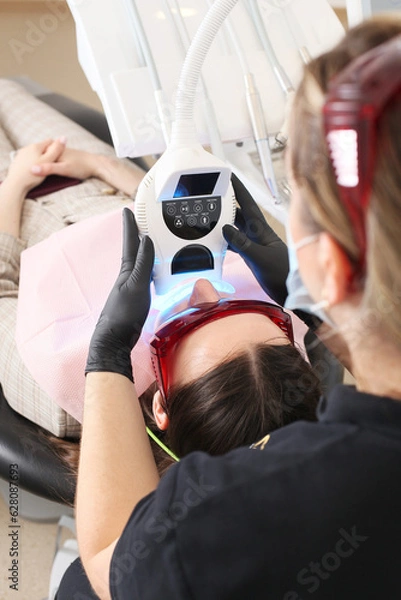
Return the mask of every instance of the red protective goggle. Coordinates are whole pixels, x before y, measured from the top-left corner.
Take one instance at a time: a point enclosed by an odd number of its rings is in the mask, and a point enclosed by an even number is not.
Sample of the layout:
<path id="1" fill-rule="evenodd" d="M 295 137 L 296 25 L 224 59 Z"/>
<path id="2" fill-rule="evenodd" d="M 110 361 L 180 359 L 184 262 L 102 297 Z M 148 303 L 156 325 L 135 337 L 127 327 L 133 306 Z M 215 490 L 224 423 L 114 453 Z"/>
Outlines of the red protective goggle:
<path id="1" fill-rule="evenodd" d="M 178 342 L 182 340 L 185 335 L 206 324 L 225 317 L 246 313 L 256 313 L 264 315 L 274 323 L 285 333 L 292 345 L 294 340 L 291 316 L 275 304 L 260 301 L 244 300 L 229 300 L 223 299 L 217 302 L 209 303 L 203 303 L 195 307 L 191 307 L 180 313 L 160 328 L 154 335 L 150 342 L 150 346 L 152 363 L 158 385 L 165 402 L 170 389 L 169 370 L 171 352 Z"/>
<path id="2" fill-rule="evenodd" d="M 366 215 L 370 197 L 376 155 L 377 121 L 385 106 L 401 89 L 401 36 L 398 36 L 374 48 L 356 59 L 334 78 L 329 87 L 323 111 L 324 126 L 331 159 L 342 202 L 353 225 L 360 253 L 356 274 L 362 275 L 365 269 L 366 251 Z"/>

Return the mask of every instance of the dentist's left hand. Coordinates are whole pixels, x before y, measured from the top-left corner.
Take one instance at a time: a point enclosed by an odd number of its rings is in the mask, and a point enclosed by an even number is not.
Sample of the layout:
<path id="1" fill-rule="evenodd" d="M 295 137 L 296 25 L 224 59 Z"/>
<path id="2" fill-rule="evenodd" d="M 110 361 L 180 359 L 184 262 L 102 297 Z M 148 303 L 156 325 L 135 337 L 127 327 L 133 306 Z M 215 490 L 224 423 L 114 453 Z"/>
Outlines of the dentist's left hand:
<path id="1" fill-rule="evenodd" d="M 111 291 L 98 321 L 90 343 L 86 368 L 85 372 L 104 371 L 122 374 L 133 381 L 132 367 L 130 354 L 140 336 L 145 321 L 149 313 L 151 298 L 150 289 L 151 277 L 154 261 L 154 245 L 147 235 L 140 240 L 134 214 L 126 207 L 123 212 L 123 250 L 121 268 L 117 279 Z"/>

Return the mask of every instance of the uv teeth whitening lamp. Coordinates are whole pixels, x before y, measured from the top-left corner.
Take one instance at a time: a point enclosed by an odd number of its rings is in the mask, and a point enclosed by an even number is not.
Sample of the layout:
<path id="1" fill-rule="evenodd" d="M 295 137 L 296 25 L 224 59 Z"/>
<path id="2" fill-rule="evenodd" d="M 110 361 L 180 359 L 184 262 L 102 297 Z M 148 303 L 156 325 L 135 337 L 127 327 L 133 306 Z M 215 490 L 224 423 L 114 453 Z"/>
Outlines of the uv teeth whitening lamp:
<path id="1" fill-rule="evenodd" d="M 205 150 L 198 141 L 194 121 L 194 107 L 196 88 L 202 65 L 212 42 L 226 17 L 238 0 L 217 0 L 211 7 L 196 34 L 186 56 L 179 80 L 175 110 L 175 120 L 172 125 L 171 139 L 168 147 L 140 184 L 135 201 L 135 214 L 140 232 L 149 235 L 154 242 L 155 250 L 154 282 L 156 294 L 165 294 L 175 285 L 194 275 L 214 281 L 221 281 L 223 261 L 227 246 L 222 234 L 222 225 L 234 222 L 236 206 L 235 196 L 230 182 L 231 170 L 225 162 Z"/>
<path id="2" fill-rule="evenodd" d="M 164 294 L 192 273 L 211 280 L 220 280 L 226 244 L 222 235 L 222 226 L 227 223 L 232 223 L 235 215 L 235 197 L 230 181 L 231 170 L 225 163 L 202 148 L 200 144 L 189 146 L 182 146 L 178 144 L 169 147 L 149 172 L 139 187 L 135 203 L 135 214 L 140 232 L 148 234 L 154 242 L 155 250 L 154 285 L 157 294 Z"/>

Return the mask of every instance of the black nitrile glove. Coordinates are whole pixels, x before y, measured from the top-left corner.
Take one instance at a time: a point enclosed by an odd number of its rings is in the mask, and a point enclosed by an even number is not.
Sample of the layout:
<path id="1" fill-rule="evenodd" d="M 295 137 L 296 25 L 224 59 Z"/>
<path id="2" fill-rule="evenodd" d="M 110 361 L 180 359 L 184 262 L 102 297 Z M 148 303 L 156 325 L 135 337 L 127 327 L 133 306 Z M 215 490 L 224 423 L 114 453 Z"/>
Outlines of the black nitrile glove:
<path id="1" fill-rule="evenodd" d="M 233 173 L 231 179 L 236 198 L 241 208 L 237 210 L 235 222 L 237 229 L 231 225 L 223 225 L 223 235 L 228 244 L 230 249 L 239 254 L 251 270 L 261 287 L 274 301 L 283 306 L 287 295 L 286 280 L 289 269 L 288 254 L 286 244 L 282 241 L 268 224 L 258 206 L 246 188 Z"/>
<path id="2" fill-rule="evenodd" d="M 130 355 L 141 334 L 142 328 L 149 312 L 151 299 L 150 290 L 151 277 L 154 261 L 154 247 L 151 239 L 147 236 L 140 240 L 134 214 L 126 207 L 123 212 L 123 247 L 121 269 L 100 316 L 91 340 L 85 372 L 102 371 L 112 372 L 121 374 L 133 381 L 132 368 Z"/>

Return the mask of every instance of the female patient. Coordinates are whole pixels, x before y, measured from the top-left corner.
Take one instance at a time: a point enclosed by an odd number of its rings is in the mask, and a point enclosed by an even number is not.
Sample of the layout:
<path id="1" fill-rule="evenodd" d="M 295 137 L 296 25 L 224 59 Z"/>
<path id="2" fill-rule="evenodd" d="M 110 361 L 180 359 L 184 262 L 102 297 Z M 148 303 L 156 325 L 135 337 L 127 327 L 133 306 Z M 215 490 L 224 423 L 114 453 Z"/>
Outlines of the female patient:
<path id="1" fill-rule="evenodd" d="M 0 189 L 0 242 L 3 288 L 0 311 L 9 318 L 1 323 L 3 341 L 0 350 L 8 360 L 0 361 L 0 379 L 9 402 L 17 411 L 59 437 L 79 437 L 79 423 L 57 405 L 32 379 L 16 351 L 14 340 L 15 316 L 19 280 L 19 256 L 22 250 L 70 224 L 128 203 L 144 173 L 128 162 L 115 159 L 111 148 L 27 94 L 14 83 L 2 81 L 0 88 L 0 113 L 2 125 L 3 183 Z M 149 426 L 160 435 L 179 457 L 195 449 L 203 449 L 215 454 L 223 453 L 234 447 L 254 442 L 274 429 L 299 418 L 313 420 L 319 392 L 318 380 L 293 344 L 291 319 L 277 309 L 262 305 L 240 311 L 234 331 L 229 319 L 219 318 L 186 335 L 182 342 L 172 349 L 174 356 L 172 378 L 168 388 L 159 381 L 160 392 L 154 384 L 142 394 L 142 407 Z M 211 303 L 217 306 L 216 315 L 221 311 L 220 295 L 207 280 L 198 280 L 189 295 L 164 318 L 174 316 L 186 308 Z M 39 198 L 35 201 L 26 199 L 30 191 L 51 173 L 80 178 L 82 183 Z M 44 135 L 40 123 L 44 123 L 50 140 L 28 145 L 17 152 L 6 173 L 9 152 Z M 171 464 L 172 459 L 155 445 L 154 450 L 161 473 Z M 60 447 L 63 453 L 70 449 L 66 442 L 52 438 L 51 445 Z M 255 298 L 261 298 L 258 285 L 250 282 L 247 298 L 255 287 Z M 20 122 L 21 113 L 30 114 L 29 127 Z M 79 148 L 66 147 L 63 134 L 68 134 L 68 144 Z M 110 195 L 110 186 L 123 192 Z"/>

